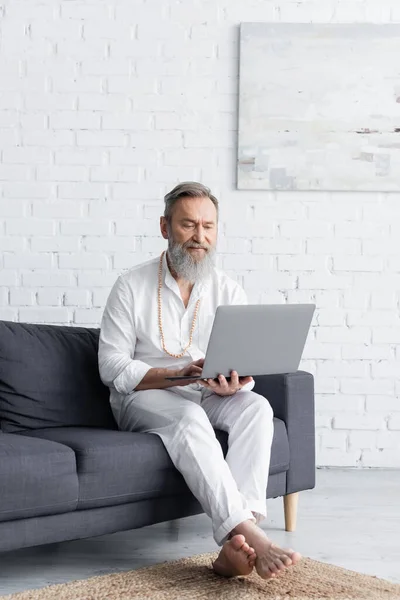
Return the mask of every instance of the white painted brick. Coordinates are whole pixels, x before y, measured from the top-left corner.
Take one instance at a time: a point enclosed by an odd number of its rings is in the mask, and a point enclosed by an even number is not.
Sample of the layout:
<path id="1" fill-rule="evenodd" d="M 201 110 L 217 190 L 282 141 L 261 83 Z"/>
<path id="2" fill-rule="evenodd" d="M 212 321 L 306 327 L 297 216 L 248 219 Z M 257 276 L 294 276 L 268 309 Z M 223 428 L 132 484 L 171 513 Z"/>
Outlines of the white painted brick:
<path id="1" fill-rule="evenodd" d="M 324 257 L 319 257 L 303 255 L 304 256 L 278 256 L 278 271 L 311 271 L 313 272 L 318 271 L 326 271 L 327 263 L 327 259 Z"/>
<path id="2" fill-rule="evenodd" d="M 349 256 L 345 257 L 333 257 L 333 271 L 352 271 L 371 272 L 369 271 L 381 272 L 383 269 L 383 262 L 381 258 L 375 257 L 366 256 L 354 257 Z"/>
<path id="3" fill-rule="evenodd" d="M 110 19 L 105 19 L 104 21 L 88 19 L 84 24 L 84 29 L 83 36 L 85 40 L 93 40 L 104 39 L 111 40 L 113 39 L 128 40 L 133 38 L 134 28 L 132 24 L 128 21 L 118 21 Z"/>
<path id="4" fill-rule="evenodd" d="M 218 244 L 217 248 L 219 253 L 230 254 L 242 254 L 246 255 L 250 254 L 251 250 L 251 240 L 243 238 L 238 238 L 232 237 L 228 238 L 220 236 L 218 240 Z M 160 212 L 158 208 L 156 209 Z"/>
<path id="5" fill-rule="evenodd" d="M 2 161 L 5 164 L 26 164 L 30 165 L 41 164 L 49 164 L 51 161 L 52 153 L 50 149 L 37 148 L 33 147 L 28 148 L 20 147 L 14 148 L 7 148 L 3 150 Z"/>
<path id="6" fill-rule="evenodd" d="M 43 38 L 56 41 L 65 39 L 78 41 L 82 39 L 82 26 L 79 22 L 63 19 L 65 20 L 55 20 L 34 20 L 31 24 L 31 35 L 33 41 L 39 40 Z"/>
<path id="7" fill-rule="evenodd" d="M 201 165 L 203 168 L 215 164 L 217 160 L 216 155 L 213 149 L 182 148 L 183 149 L 168 149 L 163 155 L 163 164 L 167 166 L 197 166 Z"/>
<path id="8" fill-rule="evenodd" d="M 377 223 L 361 222 L 363 223 L 344 222 L 334 225 L 335 234 L 338 238 L 367 239 L 386 238 L 389 233 L 389 229 L 388 225 L 384 225 Z"/>
<path id="9" fill-rule="evenodd" d="M 326 378 L 319 377 L 315 381 L 315 394 L 334 394 L 339 392 L 339 382 L 336 378 L 332 378 L 324 377 Z"/>
<path id="10" fill-rule="evenodd" d="M 127 134 L 121 131 L 105 130 L 101 130 L 99 131 L 77 131 L 76 136 L 78 146 L 101 147 L 107 147 L 112 146 L 116 147 L 125 146 L 127 141 Z"/>
<path id="11" fill-rule="evenodd" d="M 80 130 L 91 130 L 100 129 L 101 121 L 100 115 L 89 111 L 80 110 L 75 112 L 63 111 L 57 114 L 51 114 L 49 123 L 51 128 L 65 130 L 69 129 Z"/>
<path id="12" fill-rule="evenodd" d="M 325 361 L 327 362 L 320 361 L 318 364 L 318 376 L 328 377 L 355 378 L 362 377 L 369 378 L 369 364 L 365 361 L 347 361 L 340 360 L 342 361 Z"/>
<path id="13" fill-rule="evenodd" d="M 68 252 L 74 252 L 79 250 L 80 243 L 80 239 L 77 235 L 75 238 L 71 236 L 65 237 L 58 236 L 40 237 L 36 236 L 31 239 L 31 250 L 34 252 L 55 252 L 59 251 Z"/>
<path id="14" fill-rule="evenodd" d="M 107 157 L 106 151 L 98 150 L 95 148 L 65 148 L 61 150 L 57 150 L 54 154 L 54 163 L 61 165 L 100 165 L 104 163 Z"/>
<path id="15" fill-rule="evenodd" d="M 52 256 L 48 254 L 20 253 L 16 254 L 4 254 L 4 267 L 10 269 L 24 270 L 27 269 L 51 269 L 53 265 L 53 261 Z"/>
<path id="16" fill-rule="evenodd" d="M 229 236 L 249 238 L 260 236 L 264 236 L 268 238 L 273 238 L 275 231 L 275 226 L 271 223 L 257 222 L 246 220 L 246 221 L 242 218 L 235 219 L 231 217 L 225 224 L 223 221 L 221 223 L 225 230 L 225 234 Z"/>
<path id="17" fill-rule="evenodd" d="M 64 306 L 81 307 L 91 307 L 91 292 L 88 290 L 67 290 L 64 295 Z"/>
<path id="18" fill-rule="evenodd" d="M 159 253 L 166 249 L 166 242 L 161 236 L 156 238 L 154 237 L 142 237 L 142 252 L 146 253 L 150 252 Z"/>
<path id="19" fill-rule="evenodd" d="M 67 76 L 59 73 L 57 74 L 53 74 L 51 78 L 52 84 L 52 91 L 55 93 L 76 94 L 76 97 L 82 93 L 82 92 L 90 94 L 101 94 L 103 87 L 103 79 L 99 76 Z M 60 50 L 60 44 L 58 44 L 58 51 L 70 56 L 71 56 L 71 51 L 66 51 Z M 98 56 L 97 51 L 96 52 L 96 56 Z M 87 48 L 86 43 L 85 46 Z"/>
<path id="20" fill-rule="evenodd" d="M 108 235 L 111 230 L 111 226 L 110 222 L 105 220 L 103 221 L 99 220 L 95 221 L 84 219 L 79 220 L 67 220 L 61 223 L 61 235 L 74 235 L 72 236 L 80 235 Z"/>
<path id="21" fill-rule="evenodd" d="M 239 269 L 245 271 L 258 271 L 273 270 L 273 261 L 272 257 L 265 256 L 259 255 L 229 255 L 223 257 L 223 268 L 228 270 L 231 269 Z"/>
<path id="22" fill-rule="evenodd" d="M 399 326 L 395 327 L 380 328 L 378 327 L 374 328 L 372 335 L 372 339 L 373 343 L 400 344 L 400 327 Z"/>
<path id="23" fill-rule="evenodd" d="M 345 378 L 347 379 L 342 379 L 340 388 L 343 393 L 348 394 L 362 393 L 372 395 L 389 395 L 394 392 L 394 384 L 393 380 L 387 379 L 370 379 L 370 380 L 363 378 Z"/>
<path id="24" fill-rule="evenodd" d="M 346 452 L 347 447 L 347 443 L 348 433 L 343 431 L 325 431 L 319 435 L 321 446 L 321 448 L 336 449 Z"/>
<path id="25" fill-rule="evenodd" d="M 364 327 L 351 328 L 341 327 L 334 327 L 332 328 L 320 326 L 316 332 L 316 337 L 317 341 L 329 343 L 344 343 L 349 344 L 356 343 L 369 343 L 371 340 L 371 329 Z"/>
<path id="26" fill-rule="evenodd" d="M 342 358 L 346 360 L 349 359 L 378 360 L 383 360 L 392 358 L 392 352 L 390 346 L 386 345 L 382 345 L 365 343 L 366 344 L 361 344 L 347 345 L 342 347 Z"/>
<path id="27" fill-rule="evenodd" d="M 333 232 L 333 228 L 331 224 L 323 221 L 306 221 L 300 228 L 297 222 L 291 222 L 283 222 L 280 226 L 280 233 L 282 237 L 291 238 L 323 238 L 331 236 Z"/>
<path id="28" fill-rule="evenodd" d="M 0 214 L 3 218 L 8 217 L 22 217 L 28 214 L 28 204 L 26 201 L 14 200 L 0 200 Z"/>
<path id="29" fill-rule="evenodd" d="M 24 102 L 27 110 L 37 111 L 72 110 L 76 107 L 77 101 L 77 96 L 73 93 L 30 93 L 24 95 Z M 47 131 L 47 137 L 43 135 L 38 137 L 36 132 L 36 136 L 40 140 L 48 140 L 47 144 L 38 144 L 58 147 L 60 140 L 64 140 L 67 134 L 68 134 L 73 141 L 73 137 L 70 132 L 57 132 L 57 136 L 55 132 Z M 32 139 L 32 133 L 29 137 L 24 139 Z M 32 141 L 30 145 L 35 145 Z"/>
<path id="30" fill-rule="evenodd" d="M 146 180 L 154 182 L 164 182 L 171 187 L 183 181 L 199 181 L 201 178 L 201 170 L 199 167 L 185 166 L 179 168 L 175 167 L 161 166 L 163 167 L 154 167 L 146 168 L 145 175 Z"/>
<path id="31" fill-rule="evenodd" d="M 395 416 L 391 416 L 388 422 L 388 426 L 389 430 L 393 430 L 400 431 L 400 415 L 393 415 Z"/>
<path id="32" fill-rule="evenodd" d="M 107 196 L 107 189 L 105 185 L 101 183 L 87 182 L 80 182 L 78 183 L 62 183 L 58 185 L 58 197 L 64 199 L 102 199 Z"/>
<path id="33" fill-rule="evenodd" d="M 110 165 L 135 165 L 140 166 L 147 165 L 145 166 L 157 165 L 159 158 L 159 152 L 155 149 L 144 149 L 138 150 L 131 148 L 122 148 L 124 149 L 111 148 L 109 152 Z"/>
<path id="34" fill-rule="evenodd" d="M 246 289 L 260 289 L 284 290 L 295 287 L 296 283 L 296 279 L 294 276 L 281 273 L 279 273 L 261 271 L 259 272 L 254 272 L 246 274 L 244 278 L 244 285 Z"/>
<path id="35" fill-rule="evenodd" d="M 365 401 L 364 396 L 358 395 L 319 394 L 316 400 L 316 409 L 318 413 L 329 413 L 332 415 L 344 413 L 359 414 L 363 413 Z"/>
<path id="36" fill-rule="evenodd" d="M 114 59 L 108 58 L 104 60 L 97 60 L 87 59 L 82 62 L 82 74 L 92 76 L 105 76 L 109 75 L 126 76 L 130 75 L 130 62 L 127 56 L 125 59 Z"/>
<path id="37" fill-rule="evenodd" d="M 35 200 L 32 204 L 32 213 L 34 217 L 47 218 L 45 217 L 60 218 L 78 218 L 85 215 L 85 206 L 83 203 L 71 201 L 60 201 L 46 202 Z"/>
<path id="38" fill-rule="evenodd" d="M 316 460 L 317 462 L 317 466 L 325 466 L 348 467 L 355 467 L 360 465 L 361 450 L 354 450 L 345 452 L 335 449 L 324 448 L 317 450 Z"/>
<path id="39" fill-rule="evenodd" d="M 320 326 L 345 326 L 345 311 L 341 310 L 318 309 L 317 314 L 317 321 Z"/>
<path id="40" fill-rule="evenodd" d="M 27 246 L 27 242 L 26 238 L 18 238 L 14 236 L 8 237 L 1 233 L 0 238 L 0 251 L 4 252 L 8 251 L 12 252 L 23 251 Z M 1 224 L 0 229 L 1 231 Z"/>
<path id="41" fill-rule="evenodd" d="M 8 288 L 7 290 L 4 286 L 3 288 L 0 288 L 0 306 L 5 306 L 9 304 L 9 295 Z"/>
<path id="42" fill-rule="evenodd" d="M 112 192 L 113 198 L 119 200 L 140 199 L 143 201 L 153 201 L 162 198 L 164 195 L 162 184 L 150 182 L 140 183 L 131 183 L 117 182 L 112 184 Z"/>
<path id="43" fill-rule="evenodd" d="M 20 321 L 19 320 L 18 316 L 19 310 L 18 308 L 4 307 L 0 306 L 0 320 L 7 321 L 16 322 Z"/>
<path id="44" fill-rule="evenodd" d="M 366 411 L 369 413 L 375 413 L 388 414 L 388 413 L 400 411 L 400 398 L 394 395 L 387 396 L 366 396 Z"/>
<path id="45" fill-rule="evenodd" d="M 49 289 L 42 289 L 38 290 L 37 295 L 37 304 L 40 306 L 61 306 L 63 302 L 63 291 L 58 289 L 51 288 Z"/>
<path id="46" fill-rule="evenodd" d="M 15 306 L 13 305 L 20 306 L 32 306 L 35 302 L 35 292 L 31 289 L 15 287 L 16 288 L 10 288 L 10 305 Z"/>
<path id="47" fill-rule="evenodd" d="M 114 268 L 121 272 L 125 270 L 129 269 L 133 266 L 140 264 L 147 261 L 154 257 L 153 253 L 142 253 L 140 252 L 130 253 L 125 252 L 121 254 L 116 254 L 113 258 L 113 264 Z"/>
<path id="48" fill-rule="evenodd" d="M 303 243 L 301 240 L 297 240 L 278 238 L 269 239 L 269 233 L 272 229 L 270 228 L 265 231 L 265 237 L 253 237 L 252 242 L 253 254 L 271 254 L 275 255 L 280 254 L 301 254 L 303 247 Z"/>
<path id="49" fill-rule="evenodd" d="M 121 113 L 117 114 L 106 114 L 102 116 L 102 129 L 120 130 L 125 131 L 129 130 L 136 131 L 143 131 L 152 129 L 153 125 L 153 117 L 151 113 L 137 113 L 133 114 L 129 113 Z"/>
<path id="50" fill-rule="evenodd" d="M 74 135 L 72 131 L 66 130 L 49 131 L 41 130 L 26 130 L 22 132 L 23 142 L 25 146 L 60 147 L 65 146 L 73 146 L 74 142 Z"/>
<path id="51" fill-rule="evenodd" d="M 59 271 L 49 271 L 47 270 L 43 272 L 38 271 L 26 273 L 22 273 L 22 285 L 25 287 L 62 287 L 64 286 L 71 287 L 75 286 L 75 277 L 72 272 L 68 273 Z"/>
<path id="52" fill-rule="evenodd" d="M 63 322 L 68 324 L 72 317 L 72 310 L 62 307 L 27 308 L 23 307 L 19 309 L 19 314 L 21 322 L 38 323 L 43 323 L 47 324 Z"/>
<path id="53" fill-rule="evenodd" d="M 129 135 L 132 147 L 141 147 L 151 149 L 159 147 L 168 148 L 177 148 L 182 147 L 182 134 L 178 131 L 151 131 L 147 132 L 131 132 Z"/>
<path id="54" fill-rule="evenodd" d="M 307 274 L 299 274 L 299 288 L 302 289 L 331 290 L 342 290 L 349 289 L 352 285 L 353 277 L 348 275 L 326 274 L 325 273 L 319 274 Z"/>
<path id="55" fill-rule="evenodd" d="M 110 293 L 110 290 L 106 289 L 97 289 L 93 291 L 93 307 L 98 308 L 96 307 L 100 307 L 104 309 L 105 306 Z"/>
<path id="56" fill-rule="evenodd" d="M 141 218 L 143 211 L 143 206 L 141 202 L 108 200 L 104 201 L 92 200 L 89 203 L 89 218 L 107 218 L 111 219 L 120 218 Z M 158 211 L 157 219 L 161 213 L 161 206 Z"/>
<path id="57" fill-rule="evenodd" d="M 90 327 L 98 327 L 100 326 L 103 313 L 103 309 L 91 308 L 87 309 L 83 308 L 79 308 L 74 311 L 74 323 L 85 326 Z"/>
<path id="58" fill-rule="evenodd" d="M 380 311 L 371 309 L 367 312 L 361 311 L 349 311 L 347 315 L 347 322 L 349 326 L 357 326 L 361 325 L 374 327 L 385 326 L 400 326 L 399 318 L 394 311 Z"/>
<path id="59" fill-rule="evenodd" d="M 37 169 L 37 177 L 38 181 L 57 181 L 63 182 L 86 181 L 88 177 L 88 170 L 86 167 L 76 166 L 39 166 Z"/>
<path id="60" fill-rule="evenodd" d="M 321 343 L 310 340 L 306 344 L 303 353 L 303 358 L 314 359 L 337 359 L 341 357 L 341 344 L 325 343 Z"/>
<path id="61" fill-rule="evenodd" d="M 377 450 L 389 448 L 395 451 L 395 450 L 400 451 L 400 433 L 396 431 L 380 431 L 377 435 L 377 439 L 376 446 Z"/>
<path id="62" fill-rule="evenodd" d="M 22 181 L 32 179 L 32 169 L 28 167 L 24 166 L 16 165 L 0 165 L 0 181 L 11 181 L 16 180 Z"/>
<path id="63" fill-rule="evenodd" d="M 377 378 L 395 378 L 399 376 L 400 372 L 400 364 L 396 361 L 381 361 L 378 363 L 372 365 L 372 377 Z"/>
<path id="64" fill-rule="evenodd" d="M 376 415 L 353 415 L 348 414 L 344 415 L 335 415 L 333 421 L 333 429 L 358 430 L 368 430 L 375 431 L 385 429 L 385 422 L 383 418 Z"/>
<path id="65" fill-rule="evenodd" d="M 96 182 L 113 182 L 117 181 L 132 182 L 139 182 L 143 178 L 141 168 L 134 166 L 125 167 L 107 166 L 100 166 L 90 168 L 90 180 Z"/>
<path id="66" fill-rule="evenodd" d="M 355 289 L 343 291 L 342 300 L 342 304 L 344 308 L 351 309 L 357 309 L 360 311 L 368 308 L 370 299 L 370 293 L 366 291 L 359 291 Z"/>
<path id="67" fill-rule="evenodd" d="M 107 269 L 109 266 L 109 260 L 107 256 L 82 252 L 84 253 L 70 254 L 62 254 L 58 256 L 58 265 L 60 269 Z"/>
<path id="68" fill-rule="evenodd" d="M 95 287 L 99 287 L 101 288 L 108 287 L 110 291 L 117 278 L 116 274 L 110 271 L 104 271 L 87 269 L 79 273 L 77 277 L 78 281 L 78 287 L 80 288 L 91 289 Z"/>
<path id="69" fill-rule="evenodd" d="M 377 468 L 381 467 L 390 468 L 400 468 L 400 452 L 395 452 L 391 449 L 383 449 L 381 450 L 364 450 L 362 454 L 361 466 L 366 467 L 370 467 Z"/>
<path id="70" fill-rule="evenodd" d="M 102 5 L 96 2 L 92 4 L 85 2 L 68 2 L 61 5 L 61 17 L 62 19 L 99 21 L 106 20 L 110 17 L 110 7 L 106 4 Z"/>
<path id="71" fill-rule="evenodd" d="M 381 255 L 383 250 L 386 256 L 397 255 L 399 246 L 398 236 L 393 235 L 392 239 L 389 237 L 383 240 L 379 239 L 375 240 L 362 240 L 363 253 L 367 255 Z"/>
<path id="72" fill-rule="evenodd" d="M 123 221 L 119 220 L 115 220 L 116 232 L 116 236 L 142 236 L 155 237 L 159 236 L 161 237 L 159 224 L 157 220 L 141 219 L 131 219 L 133 220 L 124 219 Z"/>
<path id="73" fill-rule="evenodd" d="M 133 252 L 139 245 L 138 238 L 132 237 L 133 233 L 129 236 L 124 236 L 120 237 L 114 236 L 110 236 L 102 237 L 104 236 L 91 237 L 89 236 L 85 237 L 83 244 L 84 249 L 88 252 L 105 252 L 109 253 L 122 252 Z"/>
<path id="74" fill-rule="evenodd" d="M 55 222 L 50 220 L 30 218 L 31 219 L 11 219 L 6 222 L 6 234 L 11 235 L 54 235 L 56 231 L 56 227 Z"/>
<path id="75" fill-rule="evenodd" d="M 349 450 L 358 449 L 375 449 L 378 436 L 378 432 L 365 430 L 366 431 L 351 431 L 349 434 Z"/>

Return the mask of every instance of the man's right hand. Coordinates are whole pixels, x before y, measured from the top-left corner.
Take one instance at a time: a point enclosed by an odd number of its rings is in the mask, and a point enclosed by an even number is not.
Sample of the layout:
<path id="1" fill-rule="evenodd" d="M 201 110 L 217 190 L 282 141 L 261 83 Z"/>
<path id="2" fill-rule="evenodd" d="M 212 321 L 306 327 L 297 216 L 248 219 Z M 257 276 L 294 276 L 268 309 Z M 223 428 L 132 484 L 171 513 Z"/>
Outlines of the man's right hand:
<path id="1" fill-rule="evenodd" d="M 204 358 L 192 362 L 187 365 L 180 370 L 176 372 L 175 376 L 179 376 L 186 377 L 191 375 L 196 376 L 201 375 L 204 362 Z M 186 379 L 181 381 L 175 380 L 172 384 L 178 386 L 183 386 L 188 385 L 192 383 L 195 383 L 199 380 L 193 379 L 194 380 Z"/>

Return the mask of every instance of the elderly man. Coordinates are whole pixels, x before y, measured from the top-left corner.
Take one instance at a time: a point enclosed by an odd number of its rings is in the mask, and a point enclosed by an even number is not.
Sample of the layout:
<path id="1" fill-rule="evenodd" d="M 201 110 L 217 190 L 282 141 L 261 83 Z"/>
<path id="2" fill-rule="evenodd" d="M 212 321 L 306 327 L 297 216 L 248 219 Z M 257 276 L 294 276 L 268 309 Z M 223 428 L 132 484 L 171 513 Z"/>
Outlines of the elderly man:
<path id="1" fill-rule="evenodd" d="M 271 407 L 265 398 L 253 392 L 254 381 L 251 377 L 241 378 L 233 371 L 229 381 L 221 374 L 217 380 L 189 380 L 167 381 L 166 376 L 200 375 L 216 309 L 220 304 L 246 304 L 246 294 L 238 284 L 214 266 L 218 218 L 218 202 L 207 187 L 195 182 L 187 182 L 178 185 L 165 196 L 165 211 L 160 220 L 161 235 L 168 241 L 168 249 L 161 256 L 134 267 L 118 277 L 108 298 L 102 319 L 99 346 L 99 368 L 101 379 L 110 389 L 110 404 L 120 430 L 151 433 L 159 436 L 176 468 L 181 472 L 188 486 L 212 521 L 214 539 L 222 549 L 213 566 L 216 573 L 225 576 L 248 575 L 254 568 L 263 579 L 272 578 L 301 558 L 297 552 L 282 549 L 273 544 L 257 523 L 266 516 L 266 493 L 273 433 L 273 416 Z M 229 434 L 229 449 L 225 460 L 213 428 L 224 430 Z"/>

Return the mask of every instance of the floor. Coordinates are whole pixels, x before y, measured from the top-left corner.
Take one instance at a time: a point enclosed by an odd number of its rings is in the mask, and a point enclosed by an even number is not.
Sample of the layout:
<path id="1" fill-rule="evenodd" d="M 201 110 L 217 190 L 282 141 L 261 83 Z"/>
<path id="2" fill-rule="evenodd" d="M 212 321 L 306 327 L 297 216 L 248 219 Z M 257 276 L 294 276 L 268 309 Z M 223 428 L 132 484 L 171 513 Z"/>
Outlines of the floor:
<path id="1" fill-rule="evenodd" d="M 265 528 L 277 543 L 291 547 L 312 558 L 400 583 L 400 472 L 395 470 L 348 470 L 322 469 L 317 471 L 317 485 L 315 490 L 300 493 L 297 531 L 291 534 L 284 531 L 282 499 L 268 500 L 269 518 Z M 134 569 L 153 564 L 201 553 L 215 551 L 217 547 L 211 536 L 209 518 L 203 515 L 181 519 L 178 538 L 174 540 L 169 524 L 160 524 L 140 529 L 88 539 L 23 549 L 0 554 L 0 591 L 1 595 L 104 574 Z"/>

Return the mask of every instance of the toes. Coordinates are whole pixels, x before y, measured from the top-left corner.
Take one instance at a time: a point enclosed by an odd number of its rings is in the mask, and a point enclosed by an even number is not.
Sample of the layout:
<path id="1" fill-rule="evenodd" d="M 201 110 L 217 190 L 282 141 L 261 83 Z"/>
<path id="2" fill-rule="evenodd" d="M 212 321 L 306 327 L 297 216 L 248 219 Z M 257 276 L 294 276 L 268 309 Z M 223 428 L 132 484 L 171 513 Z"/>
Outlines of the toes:
<path id="1" fill-rule="evenodd" d="M 255 552 L 254 548 L 250 547 L 249 546 L 248 554 L 250 555 L 254 553 L 255 553 Z"/>
<path id="2" fill-rule="evenodd" d="M 292 565 L 292 560 L 288 557 L 290 556 L 285 555 L 281 555 L 278 560 L 280 560 L 286 568 Z"/>
<path id="3" fill-rule="evenodd" d="M 236 550 L 239 550 L 243 546 L 245 542 L 245 538 L 243 535 L 239 534 L 238 534 L 234 536 L 233 536 L 230 541 L 231 546 Z"/>
<path id="4" fill-rule="evenodd" d="M 247 542 L 245 542 L 240 549 L 246 553 L 248 553 L 249 549 L 249 546 Z"/>
<path id="5" fill-rule="evenodd" d="M 275 566 L 279 569 L 277 570 L 284 570 L 285 568 L 285 567 L 284 563 L 278 558 L 274 560 L 274 562 Z"/>

